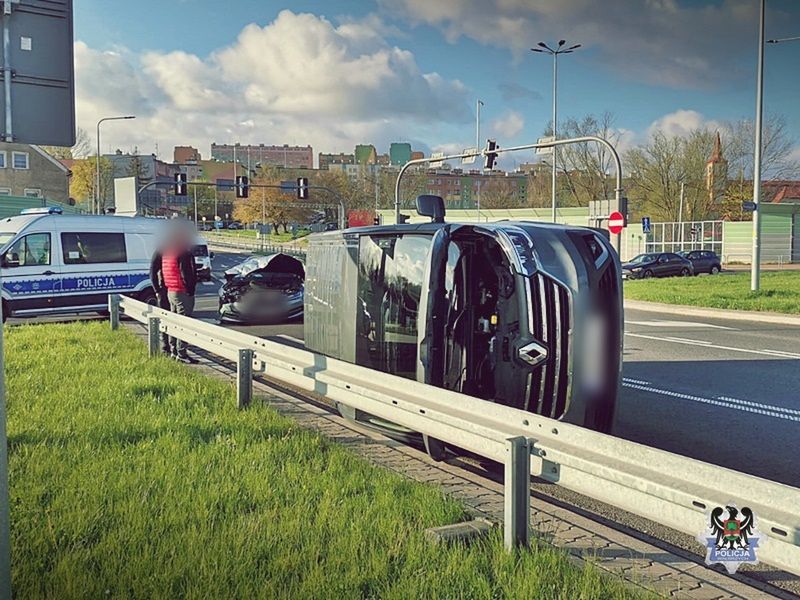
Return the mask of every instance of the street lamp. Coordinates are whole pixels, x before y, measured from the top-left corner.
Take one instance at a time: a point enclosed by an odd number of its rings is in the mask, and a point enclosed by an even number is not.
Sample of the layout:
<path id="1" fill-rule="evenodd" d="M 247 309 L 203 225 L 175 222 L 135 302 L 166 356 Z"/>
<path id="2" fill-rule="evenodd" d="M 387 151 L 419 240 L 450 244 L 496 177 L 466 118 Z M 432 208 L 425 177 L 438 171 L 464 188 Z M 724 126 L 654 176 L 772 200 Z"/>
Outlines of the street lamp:
<path id="1" fill-rule="evenodd" d="M 766 0 L 760 0 L 759 29 L 759 38 L 757 80 L 756 111 L 754 149 L 753 198 L 756 208 L 753 214 L 753 237 L 751 279 L 751 291 L 758 291 L 760 287 L 760 232 L 761 226 L 760 219 L 761 187 L 763 104 L 764 72 L 764 59 L 765 43 L 775 44 L 800 40 L 800 36 L 777 39 L 765 40 L 765 8 Z"/>
<path id="2" fill-rule="evenodd" d="M 127 116 L 118 116 L 101 118 L 97 123 L 97 139 L 96 170 L 94 208 L 94 213 L 99 214 L 100 210 L 100 153 L 101 149 L 100 138 L 100 126 L 103 121 L 117 120 L 136 119 L 132 114 Z"/>
<path id="3" fill-rule="evenodd" d="M 545 42 L 538 42 L 538 48 L 530 48 L 533 52 L 550 54 L 553 58 L 553 102 L 552 133 L 554 141 L 557 137 L 557 61 L 559 55 L 571 53 L 582 46 L 577 44 L 564 48 L 566 41 L 562 39 L 558 43 L 555 49 L 549 47 Z M 553 157 L 552 174 L 552 221 L 556 223 L 556 188 L 557 166 L 557 149 L 554 145 L 552 148 Z"/>

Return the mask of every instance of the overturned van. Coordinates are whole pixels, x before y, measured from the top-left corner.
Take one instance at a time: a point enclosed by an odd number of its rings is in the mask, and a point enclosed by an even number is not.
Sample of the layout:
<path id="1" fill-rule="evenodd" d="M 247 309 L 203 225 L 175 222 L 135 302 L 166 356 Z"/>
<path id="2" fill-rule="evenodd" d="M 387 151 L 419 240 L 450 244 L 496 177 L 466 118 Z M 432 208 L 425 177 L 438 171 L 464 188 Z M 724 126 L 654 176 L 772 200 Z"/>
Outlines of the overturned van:
<path id="1" fill-rule="evenodd" d="M 366 227 L 309 236 L 306 270 L 305 299 L 305 341 L 307 348 L 329 356 L 600 431 L 608 431 L 612 423 L 620 378 L 622 339 L 622 309 L 620 265 L 615 251 L 601 233 L 588 228 L 532 222 L 504 222 L 473 224 L 445 223 L 442 199 L 418 198 L 418 212 L 432 217 L 431 223 Z"/>

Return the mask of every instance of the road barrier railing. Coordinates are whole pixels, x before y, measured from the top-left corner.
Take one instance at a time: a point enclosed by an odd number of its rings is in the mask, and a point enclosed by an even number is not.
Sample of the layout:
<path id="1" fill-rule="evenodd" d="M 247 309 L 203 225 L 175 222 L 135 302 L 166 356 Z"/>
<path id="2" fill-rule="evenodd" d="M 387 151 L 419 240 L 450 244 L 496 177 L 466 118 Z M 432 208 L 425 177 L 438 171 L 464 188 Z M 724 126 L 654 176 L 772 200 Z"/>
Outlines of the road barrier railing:
<path id="1" fill-rule="evenodd" d="M 279 253 L 284 253 L 304 260 L 306 252 L 299 245 L 277 244 L 269 243 L 262 239 L 251 238 L 220 234 L 216 234 L 210 235 L 206 233 L 207 239 L 210 245 L 217 247 L 252 251 L 266 254 Z"/>
<path id="2" fill-rule="evenodd" d="M 417 431 L 505 465 L 505 538 L 507 547 L 529 544 L 530 475 L 537 477 L 696 537 L 704 535 L 708 526 L 708 514 L 714 507 L 734 505 L 753 509 L 760 539 L 757 550 L 758 560 L 800 576 L 800 489 L 688 458 L 516 409 L 352 364 L 173 313 L 126 297 L 110 296 L 111 327 L 118 326 L 120 312 L 150 327 L 150 354 L 159 353 L 159 335 L 164 333 L 238 364 L 238 405 L 245 408 L 252 395 L 252 375 L 261 374 Z"/>

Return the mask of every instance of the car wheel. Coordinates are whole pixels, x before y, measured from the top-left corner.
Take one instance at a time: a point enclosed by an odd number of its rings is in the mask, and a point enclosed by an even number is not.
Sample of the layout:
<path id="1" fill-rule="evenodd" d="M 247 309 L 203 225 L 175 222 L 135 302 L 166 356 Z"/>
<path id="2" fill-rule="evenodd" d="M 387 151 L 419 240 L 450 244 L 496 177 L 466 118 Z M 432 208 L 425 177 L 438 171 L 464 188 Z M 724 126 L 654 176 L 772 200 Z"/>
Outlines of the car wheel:
<path id="1" fill-rule="evenodd" d="M 138 300 L 152 306 L 158 306 L 158 300 L 154 290 L 151 288 L 149 288 L 139 293 Z"/>
<path id="2" fill-rule="evenodd" d="M 431 437 L 423 433 L 423 440 L 426 451 L 432 460 L 439 462 L 444 460 L 446 456 L 446 446 L 441 440 Z"/>
<path id="3" fill-rule="evenodd" d="M 715 275 L 719 273 L 720 271 L 720 267 L 717 265 L 713 265 L 710 270 L 710 274 L 713 275 Z"/>
<path id="4" fill-rule="evenodd" d="M 643 274 L 642 278 L 647 279 L 651 278 L 655 275 L 654 274 L 651 270 L 646 270 Z"/>
<path id="5" fill-rule="evenodd" d="M 681 269 L 680 275 L 683 277 L 687 277 L 691 274 L 688 268 L 685 267 Z"/>

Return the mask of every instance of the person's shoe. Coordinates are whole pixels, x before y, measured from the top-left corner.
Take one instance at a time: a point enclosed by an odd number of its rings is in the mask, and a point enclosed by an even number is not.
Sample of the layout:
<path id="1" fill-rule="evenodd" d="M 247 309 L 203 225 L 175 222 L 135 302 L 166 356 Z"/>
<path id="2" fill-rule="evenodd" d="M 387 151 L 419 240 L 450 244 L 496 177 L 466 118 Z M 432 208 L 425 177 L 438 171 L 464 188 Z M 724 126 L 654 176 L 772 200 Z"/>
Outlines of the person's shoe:
<path id="1" fill-rule="evenodd" d="M 179 362 L 186 364 L 195 364 L 197 361 L 189 356 L 187 355 L 183 355 L 179 354 L 175 356 L 175 359 Z"/>

